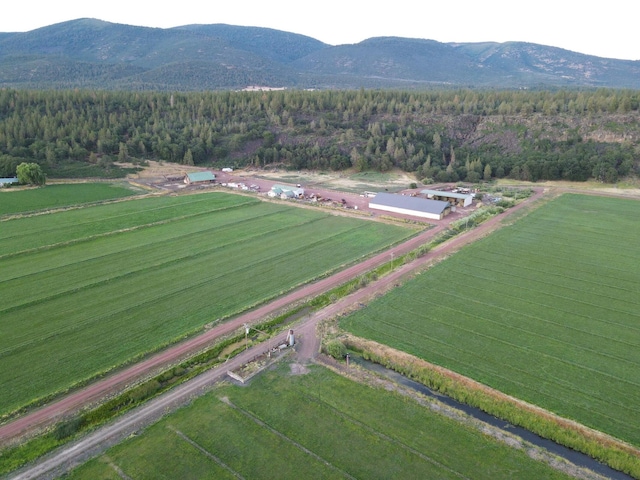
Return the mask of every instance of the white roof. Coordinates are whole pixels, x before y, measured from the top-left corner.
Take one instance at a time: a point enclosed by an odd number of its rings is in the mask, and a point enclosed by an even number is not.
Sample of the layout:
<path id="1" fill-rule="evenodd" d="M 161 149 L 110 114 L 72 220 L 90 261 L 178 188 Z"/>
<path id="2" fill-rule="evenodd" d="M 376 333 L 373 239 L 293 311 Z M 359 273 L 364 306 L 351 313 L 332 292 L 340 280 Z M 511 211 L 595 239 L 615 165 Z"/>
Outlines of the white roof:
<path id="1" fill-rule="evenodd" d="M 456 193 L 449 191 L 445 191 L 425 189 L 420 191 L 421 194 L 427 195 L 431 195 L 445 197 L 461 199 L 467 199 L 473 196 L 470 194 Z"/>
<path id="2" fill-rule="evenodd" d="M 378 205 L 383 206 L 398 208 L 420 212 L 439 215 L 444 212 L 445 209 L 450 206 L 449 202 L 443 201 L 423 199 L 423 198 L 380 192 L 368 203 L 370 207 Z"/>

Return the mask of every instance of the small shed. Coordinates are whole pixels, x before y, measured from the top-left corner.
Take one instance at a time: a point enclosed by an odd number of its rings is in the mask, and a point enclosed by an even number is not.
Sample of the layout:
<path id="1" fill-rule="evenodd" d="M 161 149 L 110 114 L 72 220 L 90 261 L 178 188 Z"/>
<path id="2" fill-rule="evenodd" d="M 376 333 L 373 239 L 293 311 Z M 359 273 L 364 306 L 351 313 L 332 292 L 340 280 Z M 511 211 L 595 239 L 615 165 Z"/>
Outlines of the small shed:
<path id="1" fill-rule="evenodd" d="M 430 200 L 417 197 L 386 193 L 380 192 L 369 203 L 369 208 L 425 218 L 440 220 L 450 213 L 452 207 L 448 202 L 435 200 Z"/>
<path id="2" fill-rule="evenodd" d="M 266 194 L 270 197 L 280 197 L 283 191 L 279 186 L 275 185 L 270 189 L 270 191 Z"/>
<path id="3" fill-rule="evenodd" d="M 0 187 L 5 187 L 9 186 L 13 184 L 18 184 L 19 182 L 17 177 L 6 177 L 4 178 L 0 178 Z"/>
<path id="4" fill-rule="evenodd" d="M 194 184 L 199 184 L 214 183 L 216 179 L 216 175 L 209 171 L 205 171 L 201 172 L 197 172 L 187 173 L 184 179 L 184 183 L 189 185 Z"/>
<path id="5" fill-rule="evenodd" d="M 284 185 L 276 185 L 278 184 L 272 186 L 271 190 L 267 194 L 268 196 L 273 197 L 279 197 L 283 199 L 292 198 L 300 198 L 304 197 L 304 189 L 299 187 L 295 187 Z"/>

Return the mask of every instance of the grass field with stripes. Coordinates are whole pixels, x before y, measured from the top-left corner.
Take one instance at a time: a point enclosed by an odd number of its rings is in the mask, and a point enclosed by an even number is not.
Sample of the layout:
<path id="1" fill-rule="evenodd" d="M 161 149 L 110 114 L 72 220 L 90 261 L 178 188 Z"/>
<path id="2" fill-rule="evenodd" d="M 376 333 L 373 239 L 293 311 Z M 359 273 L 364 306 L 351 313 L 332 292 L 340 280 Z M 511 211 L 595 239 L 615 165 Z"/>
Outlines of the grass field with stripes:
<path id="1" fill-rule="evenodd" d="M 640 433 L 636 421 L 640 416 L 640 257 L 640 201 L 579 195 L 563 195 L 514 223 L 471 245 L 342 321 L 341 325 L 352 333 L 386 344 L 465 375 L 504 392 L 640 446 Z"/>
<path id="2" fill-rule="evenodd" d="M 291 376 L 288 365 L 283 364 L 254 378 L 249 386 L 221 386 L 156 424 L 141 434 L 120 444 L 74 471 L 66 478 L 75 480 L 86 479 L 230 478 L 271 479 L 275 478 L 342 479 L 436 478 L 441 479 L 553 479 L 570 478 L 527 456 L 525 452 L 498 442 L 484 433 L 461 424 L 398 394 L 381 388 L 372 388 L 341 377 L 320 366 L 312 366 L 308 374 Z"/>
<path id="3" fill-rule="evenodd" d="M 0 379 L 0 414 L 4 414 L 100 374 L 202 329 L 205 325 L 233 315 L 278 296 L 292 288 L 335 271 L 372 252 L 414 234 L 407 228 L 337 216 L 320 211 L 262 202 L 254 198 L 220 193 L 202 194 L 138 199 L 4 221 L 0 230 Z"/>
<path id="4" fill-rule="evenodd" d="M 132 189 L 129 185 L 107 182 L 99 183 L 55 184 L 46 186 L 46 188 L 31 188 L 23 189 L 11 188 L 4 191 L 0 190 L 0 217 L 7 215 L 27 213 L 50 209 L 61 208 L 82 204 L 92 203 L 112 200 L 132 196 L 142 191 Z"/>

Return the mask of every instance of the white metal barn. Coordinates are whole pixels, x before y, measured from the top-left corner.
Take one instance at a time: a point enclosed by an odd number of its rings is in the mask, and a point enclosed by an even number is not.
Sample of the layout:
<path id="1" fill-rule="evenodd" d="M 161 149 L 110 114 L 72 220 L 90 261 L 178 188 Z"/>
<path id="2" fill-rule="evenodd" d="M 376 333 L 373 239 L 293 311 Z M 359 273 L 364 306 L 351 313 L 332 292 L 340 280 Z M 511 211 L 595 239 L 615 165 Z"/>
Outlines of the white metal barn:
<path id="1" fill-rule="evenodd" d="M 386 193 L 378 193 L 369 203 L 369 208 L 425 218 L 440 220 L 450 213 L 451 206 L 448 202 L 435 200 L 431 200 L 415 197 Z"/>

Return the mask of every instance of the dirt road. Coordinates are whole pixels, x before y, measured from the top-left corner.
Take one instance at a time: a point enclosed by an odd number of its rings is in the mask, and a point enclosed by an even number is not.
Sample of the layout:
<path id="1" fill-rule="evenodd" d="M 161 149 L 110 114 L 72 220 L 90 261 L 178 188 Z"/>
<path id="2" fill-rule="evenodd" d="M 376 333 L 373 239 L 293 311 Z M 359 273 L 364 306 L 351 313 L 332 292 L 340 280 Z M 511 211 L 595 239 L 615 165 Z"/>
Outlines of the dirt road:
<path id="1" fill-rule="evenodd" d="M 188 402 L 189 400 L 202 394 L 216 382 L 226 377 L 226 372 L 239 367 L 245 363 L 249 362 L 263 351 L 264 345 L 258 345 L 245 351 L 223 364 L 200 375 L 119 418 L 112 423 L 64 447 L 58 451 L 33 465 L 17 472 L 9 478 L 22 480 L 31 479 L 53 479 L 59 476 L 100 453 L 150 424 L 169 412 Z M 282 341 L 286 340 L 283 335 Z"/>

